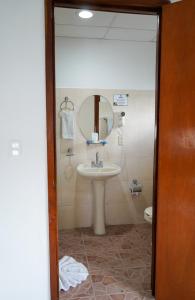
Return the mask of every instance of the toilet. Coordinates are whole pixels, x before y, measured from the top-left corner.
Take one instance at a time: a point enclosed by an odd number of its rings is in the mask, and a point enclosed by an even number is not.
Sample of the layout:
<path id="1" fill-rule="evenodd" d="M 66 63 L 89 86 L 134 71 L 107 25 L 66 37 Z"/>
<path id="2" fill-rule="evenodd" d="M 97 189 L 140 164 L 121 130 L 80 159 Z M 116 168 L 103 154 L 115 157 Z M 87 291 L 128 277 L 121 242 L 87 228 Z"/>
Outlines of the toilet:
<path id="1" fill-rule="evenodd" d="M 149 207 L 145 209 L 144 212 L 144 217 L 145 221 L 151 224 L 152 224 L 152 207 Z"/>

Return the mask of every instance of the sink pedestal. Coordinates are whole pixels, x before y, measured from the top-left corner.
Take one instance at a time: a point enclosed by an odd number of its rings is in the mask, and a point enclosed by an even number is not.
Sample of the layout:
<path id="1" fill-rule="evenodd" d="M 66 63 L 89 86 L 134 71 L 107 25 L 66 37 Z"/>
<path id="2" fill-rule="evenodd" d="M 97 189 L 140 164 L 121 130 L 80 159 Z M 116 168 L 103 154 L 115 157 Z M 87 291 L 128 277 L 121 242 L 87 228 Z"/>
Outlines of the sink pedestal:
<path id="1" fill-rule="evenodd" d="M 118 175 L 121 171 L 121 168 L 114 164 L 108 163 L 101 167 L 102 168 L 93 167 L 89 165 L 85 164 L 79 164 L 77 167 L 77 172 L 82 176 L 86 178 L 91 180 L 93 188 L 93 203 L 94 219 L 93 223 L 94 227 L 94 233 L 97 235 L 103 235 L 106 233 L 105 228 L 105 186 L 106 182 L 108 179 Z"/>
<path id="2" fill-rule="evenodd" d="M 103 180 L 93 180 L 92 182 L 94 198 L 93 201 L 94 222 L 93 227 L 94 225 L 94 233 L 97 235 L 103 235 L 106 233 L 105 228 L 105 181 Z"/>

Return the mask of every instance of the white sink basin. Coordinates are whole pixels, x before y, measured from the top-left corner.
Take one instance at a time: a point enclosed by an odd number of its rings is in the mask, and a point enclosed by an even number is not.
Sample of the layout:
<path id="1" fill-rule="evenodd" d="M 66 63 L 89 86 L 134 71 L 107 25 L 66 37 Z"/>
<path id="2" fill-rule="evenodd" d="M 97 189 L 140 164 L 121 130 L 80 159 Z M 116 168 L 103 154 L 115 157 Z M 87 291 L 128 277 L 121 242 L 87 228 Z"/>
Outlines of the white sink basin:
<path id="1" fill-rule="evenodd" d="M 121 172 L 121 168 L 118 165 L 114 164 L 105 164 L 103 168 L 91 167 L 90 165 L 84 164 L 79 164 L 77 167 L 77 171 L 80 175 L 88 178 L 93 180 L 105 180 L 109 178 L 117 175 Z"/>
<path id="2" fill-rule="evenodd" d="M 94 167 L 89 166 L 91 165 L 83 164 L 79 164 L 77 167 L 77 171 L 80 175 L 85 177 L 89 179 L 91 179 L 93 189 L 94 207 L 94 217 L 93 219 L 94 233 L 98 235 L 104 235 L 105 233 L 105 184 L 106 180 L 112 177 L 117 175 L 121 172 L 121 168 L 117 165 L 113 164 L 104 164 L 104 167 L 100 168 Z"/>

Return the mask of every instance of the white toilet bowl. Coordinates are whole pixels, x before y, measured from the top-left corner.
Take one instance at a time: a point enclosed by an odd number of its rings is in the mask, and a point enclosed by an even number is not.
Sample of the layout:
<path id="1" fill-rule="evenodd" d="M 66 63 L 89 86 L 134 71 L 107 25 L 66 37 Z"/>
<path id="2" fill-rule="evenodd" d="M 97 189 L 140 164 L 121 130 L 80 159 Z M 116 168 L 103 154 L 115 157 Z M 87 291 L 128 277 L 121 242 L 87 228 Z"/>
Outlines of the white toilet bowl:
<path id="1" fill-rule="evenodd" d="M 145 209 L 144 213 L 144 217 L 145 221 L 151 224 L 152 224 L 152 207 L 149 207 Z"/>

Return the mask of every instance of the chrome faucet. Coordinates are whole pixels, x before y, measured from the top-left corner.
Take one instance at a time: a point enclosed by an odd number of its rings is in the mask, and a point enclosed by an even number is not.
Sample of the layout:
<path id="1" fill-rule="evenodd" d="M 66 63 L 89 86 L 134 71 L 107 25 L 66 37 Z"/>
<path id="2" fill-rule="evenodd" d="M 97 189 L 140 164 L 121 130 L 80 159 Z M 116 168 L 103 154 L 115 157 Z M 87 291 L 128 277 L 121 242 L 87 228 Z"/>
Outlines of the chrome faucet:
<path id="1" fill-rule="evenodd" d="M 99 152 L 96 152 L 96 165 L 100 164 L 99 163 Z"/>
<path id="2" fill-rule="evenodd" d="M 103 161 L 100 161 L 99 156 L 99 152 L 96 152 L 96 161 L 92 161 L 91 163 L 91 167 L 93 168 L 97 167 L 95 168 L 103 168 Z"/>

